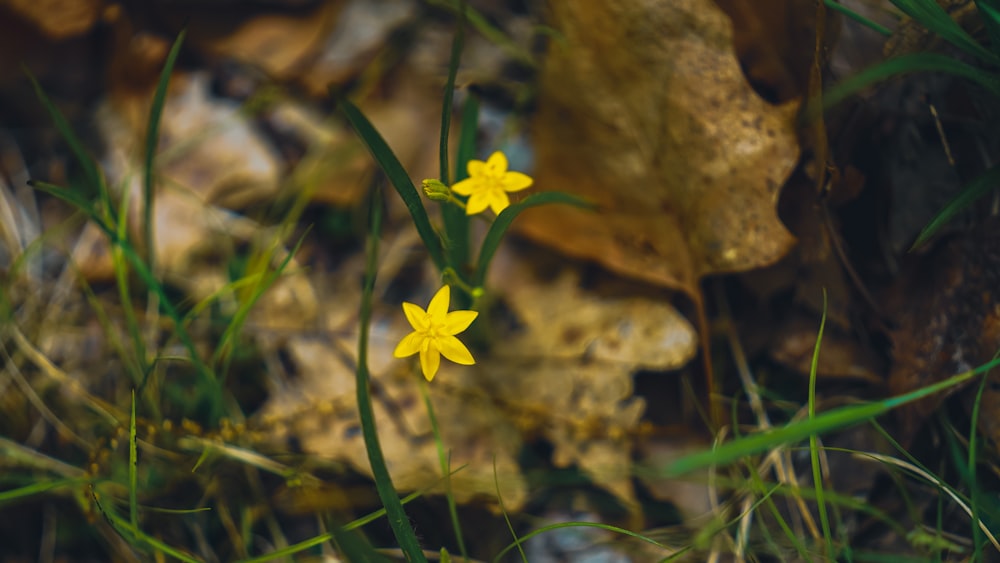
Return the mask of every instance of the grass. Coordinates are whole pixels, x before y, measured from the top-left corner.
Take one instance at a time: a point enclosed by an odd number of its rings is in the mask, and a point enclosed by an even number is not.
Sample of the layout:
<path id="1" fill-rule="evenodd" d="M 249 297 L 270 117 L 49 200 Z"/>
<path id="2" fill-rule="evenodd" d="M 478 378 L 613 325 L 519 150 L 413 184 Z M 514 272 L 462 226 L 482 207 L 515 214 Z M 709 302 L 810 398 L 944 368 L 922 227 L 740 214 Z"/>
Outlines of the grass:
<path id="1" fill-rule="evenodd" d="M 364 288 L 360 302 L 356 402 L 381 508 L 352 521 L 333 510 L 311 514 L 322 531 L 294 542 L 285 536 L 289 525 L 276 514 L 265 491 L 280 489 L 316 490 L 325 480 L 304 459 L 259 451 L 241 426 L 243 414 L 231 388 L 238 384 L 234 359 L 246 344 L 240 336 L 257 302 L 287 271 L 306 235 L 286 249 L 301 215 L 303 199 L 291 207 L 276 238 L 252 246 L 237 276 L 211 296 L 186 310 L 173 299 L 157 268 L 152 230 L 157 138 L 169 77 L 184 37 L 174 43 L 154 96 L 145 147 L 142 237 L 135 241 L 127 222 L 128 199 L 116 201 L 100 170 L 66 120 L 35 82 L 36 92 L 79 163 L 82 190 L 35 181 L 35 188 L 63 201 L 101 231 L 111 245 L 117 310 L 107 308 L 107 296 L 85 287 L 100 324 L 122 361 L 129 381 L 115 381 L 109 394 L 95 395 L 49 359 L 35 344 L 31 318 L 17 317 L 15 303 L 7 302 L 0 337 L 8 372 L 22 393 L 74 448 L 66 449 L 40 442 L 28 446 L 0 436 L 0 508 L 44 499 L 72 504 L 79 512 L 74 525 L 92 531 L 108 557 L 210 561 L 219 559 L 256 562 L 338 553 L 350 561 L 428 560 L 427 549 L 444 559 L 451 557 L 445 547 L 425 544 L 406 506 L 424 495 L 422 491 L 400 499 L 380 448 L 372 399 L 368 353 L 383 206 L 378 189 L 370 192 Z M 951 552 L 978 559 L 983 548 L 1000 548 L 992 525 L 997 511 L 979 477 L 983 444 L 975 425 L 986 375 L 1000 363 L 1000 358 L 905 395 L 823 409 L 817 394 L 817 368 L 826 316 L 817 331 L 805 411 L 785 412 L 781 422 L 772 421 L 783 409 L 767 400 L 734 336 L 729 343 L 755 423 L 754 427 L 733 426 L 717 434 L 714 446 L 659 467 L 635 469 L 671 479 L 690 479 L 708 486 L 715 497 L 708 526 L 677 539 L 660 532 L 584 521 L 540 525 L 525 533 L 504 508 L 498 474 L 496 487 L 503 520 L 495 519 L 498 532 L 506 528 L 512 540 L 494 552 L 492 560 L 528 559 L 523 545 L 530 539 L 569 528 L 595 528 L 644 545 L 664 561 L 705 554 L 733 553 L 739 558 L 870 561 L 888 556 L 850 545 L 848 516 L 861 513 L 907 539 L 916 552 L 943 559 Z M 482 288 L 493 256 L 518 213 L 530 207 L 553 203 L 586 206 L 586 202 L 554 191 L 530 195 L 496 216 L 473 259 L 468 218 L 456 208 L 444 208 L 444 236 L 435 229 L 411 178 L 365 115 L 345 96 L 337 97 L 338 109 L 362 138 L 408 211 L 432 261 L 442 271 L 455 272 L 470 288 Z M 825 446 L 824 437 L 864 424 L 884 433 L 879 422 L 894 409 L 977 381 L 981 381 L 969 430 L 951 434 L 952 468 L 960 475 L 959 484 L 925 465 L 885 434 L 898 455 Z M 909 523 L 833 488 L 828 467 L 832 455 L 851 455 L 861 463 L 878 464 L 908 501 L 907 490 L 917 481 L 939 494 L 937 527 L 924 527 L 917 507 L 909 506 Z M 439 147 L 441 180 L 464 177 L 464 164 L 474 156 L 478 104 L 473 98 L 464 104 L 455 168 L 448 159 L 452 88 L 462 46 L 461 31 L 455 37 L 443 109 Z M 453 468 L 426 385 L 420 387 L 436 443 L 450 521 L 435 524 L 450 529 L 462 560 L 470 560 L 471 527 L 464 525 L 449 484 Z M 834 100 L 874 80 L 906 70 L 945 70 L 999 89 L 995 76 L 953 61 L 924 55 L 883 67 L 830 94 Z M 989 171 L 938 218 L 941 223 L 995 184 L 996 169 Z M 237 308 L 222 317 L 217 337 L 197 332 L 222 298 L 233 298 Z M 384 519 L 396 540 L 390 555 L 374 547 L 363 532 Z M 952 509 L 966 515 L 971 546 L 951 538 L 943 520 Z M 941 22 L 935 30 L 970 52 L 987 57 L 948 24 Z M 795 473 L 797 454 L 808 455 L 809 479 Z M 923 18 L 941 17 L 919 2 L 905 4 Z M 5 301 L 15 294 L 15 270 L 3 289 Z M 149 325 L 161 311 L 167 318 L 162 333 Z M 188 369 L 192 376 L 179 382 L 171 379 Z M 116 328 L 114 313 L 120 313 L 125 333 Z M 42 376 L 29 381 L 21 372 L 30 370 Z M 206 354 L 201 338 L 212 343 Z"/>

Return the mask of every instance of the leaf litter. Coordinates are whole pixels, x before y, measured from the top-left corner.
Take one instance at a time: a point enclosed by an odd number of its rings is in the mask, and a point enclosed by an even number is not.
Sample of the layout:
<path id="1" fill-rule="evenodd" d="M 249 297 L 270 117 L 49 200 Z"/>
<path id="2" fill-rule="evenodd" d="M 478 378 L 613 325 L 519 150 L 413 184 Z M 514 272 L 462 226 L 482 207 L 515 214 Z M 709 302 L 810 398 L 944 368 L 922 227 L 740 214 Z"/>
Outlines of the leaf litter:
<path id="1" fill-rule="evenodd" d="M 663 411 L 682 411 L 690 395 L 661 393 L 695 374 L 699 342 L 716 342 L 720 327 L 693 323 L 686 300 L 720 318 L 703 287 L 725 278 L 740 336 L 751 346 L 762 384 L 791 395 L 809 372 L 822 288 L 829 288 L 832 324 L 817 366 L 825 405 L 879 393 L 908 391 L 989 358 L 995 340 L 990 285 L 993 264 L 976 253 L 991 229 L 980 226 L 946 241 L 924 262 L 902 268 L 858 241 L 856 207 L 870 204 L 882 171 L 840 149 L 860 137 L 851 119 L 830 126 L 845 137 L 828 163 L 801 142 L 795 121 L 807 77 L 803 29 L 774 12 L 731 20 L 711 1 L 550 2 L 544 21 L 559 32 L 539 61 L 537 112 L 528 114 L 537 187 L 575 193 L 599 204 L 597 214 L 552 206 L 527 214 L 515 223 L 522 240 L 505 242 L 491 271 L 492 297 L 471 368 L 445 364 L 429 389 L 453 470 L 450 487 L 462 509 L 496 505 L 497 482 L 507 511 L 602 520 L 591 493 L 575 490 L 569 511 L 539 499 L 537 475 L 524 453 L 539 449 L 549 470 L 574 469 L 624 507 L 638 527 L 698 522 L 726 514 L 703 474 L 683 483 L 640 471 L 710 445 L 698 422 L 674 429 L 653 423 Z M 435 175 L 435 137 L 448 30 L 432 20 L 413 27 L 423 8 L 401 2 L 304 2 L 280 12 L 261 2 L 229 26 L 219 12 L 188 6 L 166 19 L 201 14 L 191 32 L 192 68 L 176 70 L 164 115 L 156 189 L 156 250 L 162 275 L 191 304 L 228 291 L 233 265 L 254 244 L 275 249 L 278 262 L 304 229 L 284 229 L 271 210 L 302 198 L 311 214 L 357 207 L 379 176 L 357 140 L 310 97 L 324 96 L 329 82 L 355 85 L 363 108 L 416 179 Z M 362 258 L 356 244 L 329 249 L 329 241 L 308 234 L 298 255 L 253 311 L 243 334 L 261 366 L 230 376 L 231 388 L 248 387 L 247 420 L 196 436 L 277 456 L 299 455 L 304 468 L 347 466 L 356 475 L 370 476 L 353 400 Z M 122 313 L 101 285 L 114 279 L 110 248 L 98 231 L 89 225 L 79 234 L 61 233 L 76 265 L 63 271 L 44 325 L 20 319 L 25 328 L 44 328 L 39 348 L 64 369 L 46 365 L 20 340 L 17 363 L 38 392 L 34 398 L 5 370 L 5 412 L 31 412 L 40 403 L 51 411 L 0 424 L 2 434 L 45 450 L 45 419 L 66 439 L 57 415 L 71 425 L 93 417 L 74 414 L 74 404 L 104 405 L 123 393 L 123 362 L 105 360 L 127 336 L 117 322 L 98 321 L 66 289 L 76 274 L 93 284 L 112 317 Z M 438 455 L 412 363 L 392 358 L 392 348 L 409 329 L 398 310 L 401 301 L 425 302 L 439 286 L 399 203 L 390 199 L 369 359 L 380 438 L 398 489 L 443 493 Z M 149 96 L 168 42 L 145 29 L 135 10 L 89 2 L 85 16 L 69 27 L 55 17 L 34 29 L 36 43 L 88 36 L 100 17 L 115 45 L 107 91 L 88 115 L 106 149 L 101 160 L 116 199 L 128 193 L 130 225 L 140 239 L 142 137 Z M 67 218 L 48 202 L 28 202 L 4 170 L 2 271 L 43 231 Z M 480 83 L 526 62 L 472 34 L 460 77 L 476 84 L 457 95 L 498 91 Z M 829 454 L 835 488 L 900 514 L 904 510 L 871 485 L 885 475 L 869 467 L 855 474 L 849 457 Z M 537 17 L 489 4 L 487 22 L 525 34 Z M 866 428 L 832 438 L 830 444 L 885 454 L 887 445 Z M 995 444 L 997 392 L 985 386 L 978 429 Z M 902 415 L 907 429 L 947 403 L 943 396 Z M 513 137 L 484 127 L 483 158 Z M 771 416 L 797 411 L 796 399 L 768 396 Z M 649 507 L 673 504 L 682 516 L 664 521 L 650 516 Z M 27 271 L 36 279 L 54 268 L 31 255 Z M 816 204 L 814 187 L 828 172 L 830 198 Z M 905 25 L 893 45 L 928 40 Z M 757 391 L 735 387 L 732 377 L 716 390 L 729 396 Z M 917 542 L 884 534 L 895 550 L 913 549 Z M 814 3 L 789 1 L 787 13 L 809 14 Z M 956 391 L 958 411 L 971 412 L 972 394 Z M 177 446 L 167 431 L 149 440 L 166 449 Z M 523 98 L 500 89 L 498 107 Z M 897 251 L 906 233 L 894 232 L 886 246 Z M 233 291 L 219 300 L 223 314 L 235 304 Z M 852 515 L 851 534 L 873 524 Z M 731 16 L 747 8 L 739 2 L 722 2 Z M 753 420 L 741 402 L 734 423 Z M 107 451 L 85 453 L 108 468 Z M 559 549 L 557 540 L 536 552 L 540 558 Z M 659 391 L 639 389 L 653 374 Z M 210 339 L 211 329 L 195 323 L 199 338 Z M 791 522 L 805 538 L 807 517 Z M 99 430 L 87 430 L 97 443 L 109 443 Z M 302 491 L 291 485 L 278 494 L 292 497 Z M 310 509 L 332 508 L 317 496 Z M 906 525 L 922 524 L 911 508 Z M 23 286 L 9 294 L 28 302 Z M 45 15 L 17 12 L 26 22 Z M 47 310 L 39 301 L 21 312 Z M 775 513 L 796 513 L 790 503 Z M 906 213 L 898 200 L 890 213 Z M 917 506 L 930 506 L 926 490 Z M 912 299 L 928 307 L 911 311 Z"/>

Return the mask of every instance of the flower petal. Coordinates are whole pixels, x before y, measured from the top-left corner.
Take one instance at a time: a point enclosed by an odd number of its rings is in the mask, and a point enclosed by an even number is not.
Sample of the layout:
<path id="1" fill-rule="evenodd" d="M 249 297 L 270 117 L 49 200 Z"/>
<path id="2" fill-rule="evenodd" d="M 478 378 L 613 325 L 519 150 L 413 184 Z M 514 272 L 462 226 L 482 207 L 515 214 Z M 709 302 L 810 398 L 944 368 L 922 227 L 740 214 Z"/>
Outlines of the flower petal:
<path id="1" fill-rule="evenodd" d="M 504 190 L 508 192 L 516 192 L 530 187 L 533 183 L 533 179 L 527 175 L 519 172 L 507 172 L 504 176 L 501 182 Z"/>
<path id="2" fill-rule="evenodd" d="M 482 161 L 474 159 L 471 159 L 467 165 L 467 171 L 470 178 L 475 178 L 479 177 L 483 175 L 486 163 Z"/>
<path id="3" fill-rule="evenodd" d="M 420 354 L 420 362 L 422 371 L 427 381 L 432 381 L 440 366 L 440 359 L 441 355 L 437 347 L 432 344 L 426 350 L 422 350 Z"/>
<path id="4" fill-rule="evenodd" d="M 468 349 L 460 340 L 453 336 L 447 336 L 437 339 L 437 344 L 440 349 L 440 353 L 453 362 L 464 365 L 471 365 L 475 364 L 475 360 Z"/>
<path id="5" fill-rule="evenodd" d="M 453 193 L 464 196 L 468 196 L 481 189 L 482 181 L 481 179 L 474 177 L 470 177 L 454 184 L 451 188 Z"/>
<path id="6" fill-rule="evenodd" d="M 486 173 L 491 175 L 502 176 L 507 171 L 508 163 L 506 156 L 501 151 L 495 151 L 488 159 L 485 164 Z"/>
<path id="7" fill-rule="evenodd" d="M 489 205 L 494 212 L 494 213 L 498 214 L 509 206 L 510 201 L 506 193 L 500 190 L 492 190 L 487 195 Z"/>
<path id="8" fill-rule="evenodd" d="M 393 353 L 394 358 L 405 358 L 417 353 L 420 351 L 425 337 L 417 332 L 412 332 L 404 337 L 398 344 Z"/>
<path id="9" fill-rule="evenodd" d="M 451 312 L 447 315 L 444 321 L 444 332 L 448 335 L 454 335 L 466 330 L 477 317 L 479 313 L 475 311 L 461 310 Z"/>
<path id="10" fill-rule="evenodd" d="M 447 314 L 450 301 L 450 286 L 444 285 L 439 289 L 430 302 L 427 313 L 430 318 L 431 322 L 443 322 Z"/>
<path id="11" fill-rule="evenodd" d="M 402 307 L 405 315 L 408 321 L 415 331 L 427 331 L 429 327 L 426 317 L 427 315 L 423 308 L 415 304 L 407 302 L 403 302 Z"/>
<path id="12" fill-rule="evenodd" d="M 483 211 L 490 206 L 490 201 L 487 193 L 481 191 L 473 193 L 466 204 L 466 211 L 467 215 L 473 215 Z"/>

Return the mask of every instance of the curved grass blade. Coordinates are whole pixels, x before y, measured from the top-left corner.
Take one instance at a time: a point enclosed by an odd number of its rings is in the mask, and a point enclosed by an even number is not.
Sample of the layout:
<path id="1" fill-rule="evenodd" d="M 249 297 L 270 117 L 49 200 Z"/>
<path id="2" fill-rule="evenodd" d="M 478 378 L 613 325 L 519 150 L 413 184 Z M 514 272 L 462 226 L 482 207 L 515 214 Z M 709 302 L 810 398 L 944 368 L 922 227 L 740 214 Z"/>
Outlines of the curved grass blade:
<path id="1" fill-rule="evenodd" d="M 463 48 L 466 22 L 466 8 L 465 1 L 461 0 L 456 28 L 452 43 L 447 80 L 444 89 L 439 149 L 440 169 L 440 181 L 446 185 L 451 185 L 449 159 L 449 137 L 451 129 L 451 120 L 455 82 Z M 464 278 L 466 274 L 465 269 L 469 254 L 469 218 L 457 205 L 442 205 L 441 211 L 445 234 L 445 257 L 448 264 Z M 466 114 L 463 109 L 462 136 L 466 135 Z M 468 306 L 466 302 L 455 302 L 458 307 Z"/>
<path id="2" fill-rule="evenodd" d="M 259 282 L 249 288 L 239 301 L 239 306 L 232 316 L 221 337 L 212 359 L 212 364 L 217 367 L 220 379 L 224 381 L 228 374 L 233 349 L 235 348 L 238 335 L 243 328 L 253 308 L 264 294 L 283 274 L 290 262 L 300 249 L 308 233 L 308 229 L 299 239 L 293 248 L 288 251 L 283 259 L 274 270 L 264 273 Z M 270 261 L 274 256 L 280 241 L 274 240 L 270 251 L 264 252 L 262 260 Z"/>
<path id="3" fill-rule="evenodd" d="M 87 482 L 90 478 L 68 478 L 70 479 L 50 480 L 40 481 L 27 485 L 13 489 L 0 491 L 0 506 L 4 506 L 25 498 L 55 489 L 66 487 L 77 487 Z"/>
<path id="4" fill-rule="evenodd" d="M 502 30 L 493 24 L 484 14 L 469 6 L 465 6 L 466 14 L 469 23 L 475 30 L 492 43 L 496 45 L 508 55 L 531 68 L 536 68 L 538 64 L 531 52 L 522 45 L 515 41 Z M 462 8 L 461 4 L 465 4 L 464 0 L 427 0 L 428 4 L 444 8 L 456 12 Z"/>
<path id="5" fill-rule="evenodd" d="M 1000 359 L 995 359 L 972 370 L 958 374 L 937 383 L 897 396 L 873 403 L 847 406 L 828 411 L 813 418 L 744 437 L 721 445 L 717 448 L 696 453 L 676 460 L 665 468 L 666 476 L 675 476 L 706 467 L 727 464 L 749 455 L 753 455 L 779 446 L 799 442 L 814 434 L 820 434 L 847 427 L 872 419 L 898 407 L 964 383 L 974 377 L 1000 365 Z"/>
<path id="6" fill-rule="evenodd" d="M 24 71 L 28 77 L 35 91 L 36 95 L 49 114 L 57 130 L 66 142 L 82 169 L 86 180 L 86 187 L 94 191 L 85 196 L 98 196 L 105 207 L 109 217 L 113 217 L 114 209 L 103 178 L 94 160 L 83 147 L 83 145 L 62 113 L 51 101 L 45 93 L 36 79 L 25 67 Z"/>
<path id="7" fill-rule="evenodd" d="M 971 36 L 934 0 L 891 0 L 894 5 L 925 27 L 934 32 L 957 47 L 972 55 L 979 57 L 984 61 L 995 65 L 1000 64 L 1000 58 L 984 47 Z"/>
<path id="8" fill-rule="evenodd" d="M 139 277 L 157 296 L 161 305 L 174 324 L 173 331 L 188 352 L 191 361 L 199 374 L 212 391 L 212 410 L 209 417 L 212 425 L 222 416 L 223 408 L 221 393 L 222 389 L 214 374 L 200 357 L 189 332 L 185 329 L 185 319 L 171 302 L 162 285 L 127 239 L 120 237 L 116 229 L 102 218 L 93 204 L 74 192 L 55 185 L 33 180 L 28 183 L 36 189 L 48 193 L 77 207 L 107 236 L 111 245 L 120 249 L 124 258 L 130 263 Z"/>
<path id="9" fill-rule="evenodd" d="M 822 109 L 827 109 L 873 84 L 894 76 L 915 72 L 944 72 L 968 79 L 984 87 L 991 93 L 1000 97 L 1000 79 L 995 75 L 944 55 L 933 53 L 915 53 L 894 58 L 870 67 L 847 79 L 832 88 L 823 95 Z M 807 116 L 815 115 L 822 108 L 814 101 L 809 104 Z"/>
<path id="10" fill-rule="evenodd" d="M 168 85 L 178 55 L 186 34 L 186 30 L 182 30 L 175 40 L 168 54 L 156 88 L 152 103 L 149 117 L 145 147 L 146 149 L 144 165 L 144 201 L 143 230 L 149 268 L 155 272 L 155 247 L 153 237 L 153 209 L 154 205 L 153 188 L 154 159 L 156 150 L 158 146 L 160 124 Z"/>
<path id="11" fill-rule="evenodd" d="M 496 457 L 494 454 L 493 461 L 493 475 L 495 488 L 500 509 L 509 532 L 514 539 L 514 541 L 511 545 L 516 547 L 519 553 L 522 562 L 527 563 L 527 557 L 521 544 L 523 540 L 518 535 L 512 524 L 507 510 L 504 504 L 498 478 L 498 473 L 496 467 Z M 494 561 L 498 561 L 510 548 L 508 545 L 508 548 L 498 554 Z"/>
<path id="12" fill-rule="evenodd" d="M 450 185 L 449 172 L 449 152 L 448 148 L 451 122 L 451 116 L 456 78 L 464 42 L 465 20 L 466 22 L 465 0 L 459 0 L 459 17 L 452 43 L 447 78 L 444 88 L 443 97 L 441 127 L 439 144 L 440 180 L 446 185 Z"/>
<path id="13" fill-rule="evenodd" d="M 663 544 L 647 536 L 619 527 L 607 524 L 592 522 L 579 521 L 575 522 L 561 522 L 548 525 L 535 530 L 521 537 L 516 541 L 508 545 L 494 557 L 493 561 L 496 562 L 500 561 L 504 555 L 516 547 L 518 547 L 530 538 L 549 531 L 565 528 L 578 527 L 595 528 L 627 536 L 666 550 L 670 550 L 669 546 Z"/>
<path id="14" fill-rule="evenodd" d="M 497 217 L 490 227 L 484 239 L 479 255 L 476 273 L 473 279 L 473 287 L 481 287 L 486 277 L 490 263 L 501 242 L 504 235 L 518 214 L 529 208 L 549 204 L 559 203 L 568 204 L 583 208 L 594 209 L 593 204 L 576 196 L 560 192 L 551 191 L 532 194 L 523 200 L 504 209 Z"/>
<path id="15" fill-rule="evenodd" d="M 129 428 L 129 458 L 128 477 L 129 505 L 130 523 L 133 528 L 138 529 L 138 511 L 137 488 L 137 453 L 136 430 L 136 419 L 135 390 L 133 389 L 131 395 L 131 410 Z"/>
<path id="16" fill-rule="evenodd" d="M 441 210 L 448 239 L 448 256 L 456 272 L 464 280 L 469 273 L 467 269 L 470 256 L 469 242 L 470 232 L 469 228 L 470 218 L 458 205 L 444 205 Z M 478 130 L 479 100 L 470 94 L 463 107 L 460 136 L 455 166 L 454 181 L 458 182 L 468 177 L 467 164 L 475 155 Z M 456 309 L 467 309 L 471 304 L 471 298 L 464 292 L 458 292 L 453 295 Z M 452 195 L 461 200 L 466 199 L 461 196 Z"/>
<path id="17" fill-rule="evenodd" d="M 809 449 L 816 504 L 820 519 L 826 546 L 827 557 L 831 560 L 836 559 L 826 500 L 826 494 L 819 456 L 819 443 L 817 434 L 810 434 L 809 439 Z M 810 367 L 808 401 L 808 420 L 816 420 L 816 386 L 819 356 L 827 318 L 827 293 L 824 287 L 823 292 L 823 311 L 819 329 L 816 339 Z"/>
<path id="18" fill-rule="evenodd" d="M 379 496 L 386 510 L 387 519 L 400 548 L 409 562 L 425 563 L 426 559 L 415 535 L 387 469 L 377 433 L 369 387 L 370 376 L 367 359 L 369 331 L 372 317 L 374 287 L 378 260 L 378 245 L 381 227 L 381 199 L 379 190 L 372 190 L 371 215 L 365 277 L 360 312 L 358 354 L 356 377 L 356 388 L 357 402 L 365 445 Z"/>
<path id="19" fill-rule="evenodd" d="M 893 31 L 869 19 L 834 0 L 824 0 L 825 6 L 832 10 L 840 13 L 847 17 L 856 21 L 885 36 L 890 36 Z"/>
<path id="20" fill-rule="evenodd" d="M 422 398 L 425 404 L 437 451 L 444 482 L 444 486 L 449 514 L 458 546 L 464 560 L 468 561 L 468 555 L 454 497 L 451 480 L 450 459 L 450 452 L 446 452 L 433 404 L 429 395 L 429 386 L 427 381 L 421 379 L 419 385 Z"/>
<path id="21" fill-rule="evenodd" d="M 419 194 L 406 171 L 391 150 L 383 138 L 358 108 L 344 97 L 338 96 L 338 106 L 363 141 L 402 199 L 410 213 L 418 233 L 423 241 L 432 260 L 440 271 L 447 266 L 440 241 L 432 226 Z"/>
<path id="22" fill-rule="evenodd" d="M 983 24 L 987 30 L 990 39 L 989 44 L 995 53 L 1000 47 L 1000 12 L 996 0 L 975 0 L 975 4 Z"/>
<path id="23" fill-rule="evenodd" d="M 959 195 L 952 200 L 924 227 L 911 247 L 910 251 L 917 249 L 925 243 L 957 214 L 970 206 L 977 200 L 989 193 L 1000 184 L 1000 165 L 995 165 L 966 186 Z"/>

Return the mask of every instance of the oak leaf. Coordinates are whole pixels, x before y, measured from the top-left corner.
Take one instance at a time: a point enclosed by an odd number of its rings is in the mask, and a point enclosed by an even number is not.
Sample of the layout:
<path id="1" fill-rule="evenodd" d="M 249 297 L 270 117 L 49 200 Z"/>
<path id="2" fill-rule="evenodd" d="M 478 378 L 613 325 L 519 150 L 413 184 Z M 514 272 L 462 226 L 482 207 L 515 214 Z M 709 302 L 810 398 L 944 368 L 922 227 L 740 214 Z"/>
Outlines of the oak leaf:
<path id="1" fill-rule="evenodd" d="M 797 161 L 799 150 L 793 125 L 797 102 L 773 107 L 758 96 L 748 84 L 733 52 L 731 21 L 709 0 L 680 0 L 665 3 L 646 0 L 619 0 L 612 2 L 558 0 L 549 3 L 551 23 L 563 37 L 553 42 L 542 72 L 539 111 L 533 125 L 537 156 L 536 185 L 542 189 L 566 191 L 592 199 L 601 207 L 597 213 L 564 207 L 530 210 L 519 222 L 520 232 L 571 255 L 594 260 L 615 271 L 683 291 L 697 299 L 699 278 L 708 274 L 743 271 L 774 263 L 787 252 L 795 240 L 778 219 L 775 206 L 781 187 Z"/>

